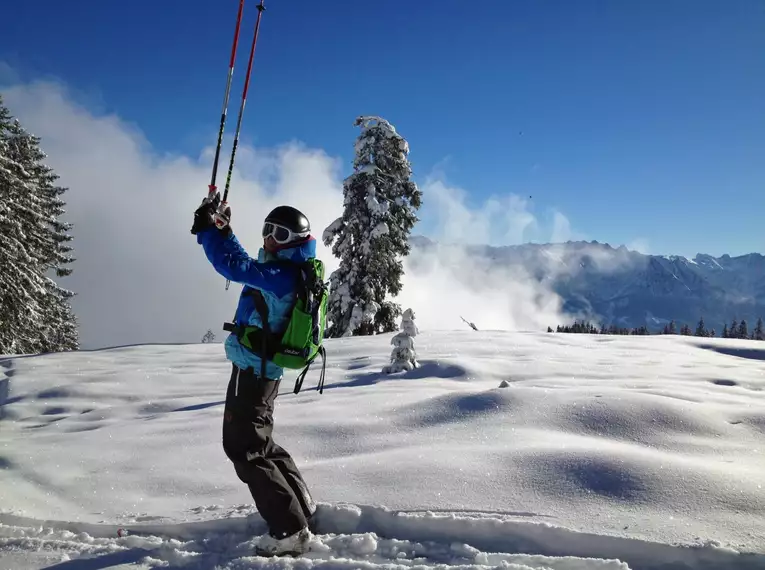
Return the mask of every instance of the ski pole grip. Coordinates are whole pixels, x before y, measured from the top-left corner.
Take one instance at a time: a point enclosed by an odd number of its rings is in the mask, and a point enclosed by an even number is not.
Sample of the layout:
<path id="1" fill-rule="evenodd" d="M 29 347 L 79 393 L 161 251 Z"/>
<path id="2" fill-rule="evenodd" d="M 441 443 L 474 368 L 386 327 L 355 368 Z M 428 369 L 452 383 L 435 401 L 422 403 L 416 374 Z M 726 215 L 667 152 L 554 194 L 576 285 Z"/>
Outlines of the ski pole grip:
<path id="1" fill-rule="evenodd" d="M 230 214 L 231 212 L 227 202 L 221 202 L 214 216 L 214 222 L 217 228 L 222 230 L 229 224 L 230 220 Z"/>

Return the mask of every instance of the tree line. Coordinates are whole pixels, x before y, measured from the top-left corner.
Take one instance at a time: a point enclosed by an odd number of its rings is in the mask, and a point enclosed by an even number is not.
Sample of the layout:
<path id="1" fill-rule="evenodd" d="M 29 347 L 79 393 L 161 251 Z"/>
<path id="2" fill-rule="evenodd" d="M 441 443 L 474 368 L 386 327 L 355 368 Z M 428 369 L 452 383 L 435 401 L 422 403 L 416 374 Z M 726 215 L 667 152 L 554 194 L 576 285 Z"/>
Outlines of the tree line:
<path id="1" fill-rule="evenodd" d="M 633 328 L 602 324 L 598 326 L 586 320 L 576 320 L 570 325 L 557 325 L 555 332 L 550 326 L 546 332 L 596 334 L 621 335 L 649 335 L 656 334 L 660 335 L 677 334 L 684 336 L 711 337 L 717 337 L 715 328 L 708 329 L 702 316 L 694 330 L 687 324 L 682 324 L 678 330 L 676 321 L 672 320 L 659 331 L 651 332 L 645 325 Z M 757 321 L 755 327 L 750 331 L 746 320 L 737 321 L 733 319 L 730 326 L 725 322 L 720 338 L 730 338 L 756 340 L 765 340 L 765 330 L 761 316 Z"/>

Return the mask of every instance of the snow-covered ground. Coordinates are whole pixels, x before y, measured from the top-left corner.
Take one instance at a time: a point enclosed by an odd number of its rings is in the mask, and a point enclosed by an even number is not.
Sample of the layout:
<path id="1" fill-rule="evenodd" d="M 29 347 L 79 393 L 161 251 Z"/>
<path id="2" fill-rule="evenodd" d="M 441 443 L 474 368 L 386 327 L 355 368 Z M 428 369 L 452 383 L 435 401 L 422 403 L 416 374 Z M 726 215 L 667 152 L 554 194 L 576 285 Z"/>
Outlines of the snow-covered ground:
<path id="1" fill-rule="evenodd" d="M 680 337 L 626 337 L 536 333 L 468 332 L 422 332 L 415 341 L 422 368 L 389 377 L 380 373 L 390 354 L 390 336 L 328 340 L 328 375 L 323 396 L 313 390 L 319 370 L 312 370 L 300 395 L 291 394 L 295 374 L 286 377 L 276 406 L 276 439 L 294 455 L 321 506 L 314 552 L 299 560 L 254 557 L 252 546 L 265 527 L 220 447 L 221 415 L 230 369 L 219 344 L 137 346 L 98 351 L 0 359 L 0 529 L 0 569 L 193 568 L 387 568 L 484 568 L 576 570 L 765 568 L 765 342 Z"/>

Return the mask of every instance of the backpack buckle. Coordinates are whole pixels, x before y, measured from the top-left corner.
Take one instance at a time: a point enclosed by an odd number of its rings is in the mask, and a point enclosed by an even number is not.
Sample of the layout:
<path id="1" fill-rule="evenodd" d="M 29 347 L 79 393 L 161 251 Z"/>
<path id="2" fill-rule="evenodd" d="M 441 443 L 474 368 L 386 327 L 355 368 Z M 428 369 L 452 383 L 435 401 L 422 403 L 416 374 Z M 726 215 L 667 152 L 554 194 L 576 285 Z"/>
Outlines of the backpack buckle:
<path id="1" fill-rule="evenodd" d="M 243 327 L 236 324 L 232 322 L 224 322 L 223 326 L 223 330 L 229 332 L 234 333 L 238 338 L 242 335 L 243 331 Z"/>

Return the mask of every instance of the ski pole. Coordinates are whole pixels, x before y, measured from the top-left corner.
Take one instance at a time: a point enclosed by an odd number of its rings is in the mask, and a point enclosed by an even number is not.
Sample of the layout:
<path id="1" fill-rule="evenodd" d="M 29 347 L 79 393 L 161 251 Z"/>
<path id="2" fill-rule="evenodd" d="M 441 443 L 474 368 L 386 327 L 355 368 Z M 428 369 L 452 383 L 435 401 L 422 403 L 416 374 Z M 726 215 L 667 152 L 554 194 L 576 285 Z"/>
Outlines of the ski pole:
<path id="1" fill-rule="evenodd" d="M 236 125 L 232 150 L 230 158 L 223 198 L 221 200 L 214 218 L 216 225 L 220 228 L 224 227 L 229 221 L 226 212 L 228 206 L 227 202 L 234 165 L 241 127 L 251 75 L 253 62 L 259 31 L 262 14 L 265 11 L 264 0 L 261 0 L 257 7 L 258 11 L 249 58 L 242 94 L 241 102 Z M 225 289 L 228 290 L 230 285 L 230 280 L 227 279 Z"/>
<path id="2" fill-rule="evenodd" d="M 221 203 L 221 208 L 224 208 L 227 201 L 235 159 L 241 127 L 242 118 L 244 112 L 256 46 L 262 14 L 265 9 L 264 0 L 261 0 L 257 7 L 258 11 L 249 58 L 248 67 L 246 73 L 241 102 L 236 126 L 232 150 L 223 197 Z"/>
<path id="3" fill-rule="evenodd" d="M 244 4 L 244 0 L 240 0 L 237 17 L 234 36 L 231 53 L 225 93 L 219 129 L 210 185 L 208 195 L 211 199 L 217 189 L 216 182 L 218 166 L 225 124 L 234 68 Z"/>

